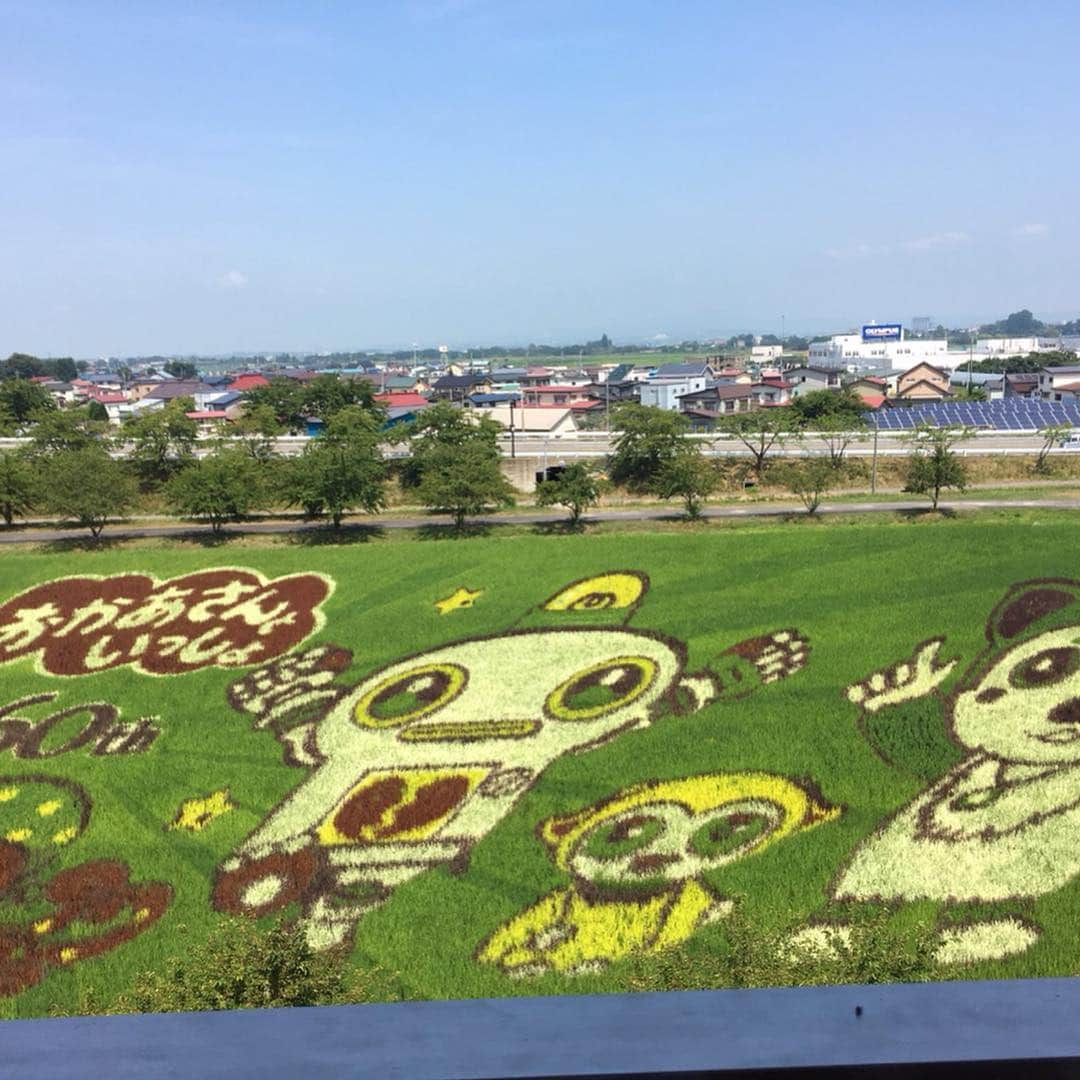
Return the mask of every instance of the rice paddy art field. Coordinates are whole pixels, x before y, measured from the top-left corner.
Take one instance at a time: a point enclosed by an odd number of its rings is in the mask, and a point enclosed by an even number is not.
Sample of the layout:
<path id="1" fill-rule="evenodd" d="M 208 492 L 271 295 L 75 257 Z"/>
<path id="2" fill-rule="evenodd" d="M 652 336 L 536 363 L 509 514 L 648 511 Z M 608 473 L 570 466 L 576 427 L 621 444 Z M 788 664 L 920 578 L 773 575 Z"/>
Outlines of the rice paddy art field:
<path id="1" fill-rule="evenodd" d="M 1080 583 L 1075 526 L 1063 516 L 1034 527 L 1026 522 L 695 531 L 324 547 L 136 548 L 53 554 L 5 551 L 0 561 L 0 1012 L 25 1017 L 117 999 L 137 976 L 205 939 L 223 919 L 294 920 L 317 950 L 345 949 L 352 964 L 388 970 L 413 997 L 457 997 L 624 989 L 672 948 L 722 955 L 734 926 L 759 928 L 802 957 L 826 956 L 866 922 L 930 932 L 933 970 L 940 978 L 1072 974 L 1080 968 Z"/>

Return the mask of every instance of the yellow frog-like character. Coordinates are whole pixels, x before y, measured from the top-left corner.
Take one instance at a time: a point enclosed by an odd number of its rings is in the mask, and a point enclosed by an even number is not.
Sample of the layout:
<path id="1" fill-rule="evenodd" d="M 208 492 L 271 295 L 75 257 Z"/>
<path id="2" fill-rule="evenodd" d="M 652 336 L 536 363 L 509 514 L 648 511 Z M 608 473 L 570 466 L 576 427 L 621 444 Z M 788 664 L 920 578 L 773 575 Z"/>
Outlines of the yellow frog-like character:
<path id="1" fill-rule="evenodd" d="M 682 942 L 704 923 L 726 916 L 733 902 L 715 893 L 703 879 L 705 872 L 759 852 L 780 839 L 835 817 L 840 811 L 784 777 L 762 773 L 717 773 L 664 782 L 639 784 L 617 793 L 613 798 L 569 817 L 547 819 L 538 829 L 557 866 L 571 874 L 574 883 L 549 894 L 498 929 L 478 950 L 478 960 L 497 964 L 513 976 L 533 976 L 549 970 L 570 975 L 593 971 L 632 953 L 655 952 Z"/>

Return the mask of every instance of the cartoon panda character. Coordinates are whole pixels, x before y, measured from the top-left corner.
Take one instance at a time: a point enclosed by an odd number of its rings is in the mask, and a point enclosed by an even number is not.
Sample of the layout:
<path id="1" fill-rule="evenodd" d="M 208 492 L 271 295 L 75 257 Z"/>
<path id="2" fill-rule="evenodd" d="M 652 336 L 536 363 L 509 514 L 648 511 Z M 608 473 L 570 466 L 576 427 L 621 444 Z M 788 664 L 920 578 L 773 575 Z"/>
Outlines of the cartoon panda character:
<path id="1" fill-rule="evenodd" d="M 902 765 L 904 756 L 925 761 L 942 735 L 925 724 L 933 712 L 904 710 L 904 703 L 932 695 L 941 697 L 953 764 L 858 847 L 832 886 L 834 901 L 935 901 L 945 905 L 939 962 L 972 962 L 999 958 L 1028 949 L 1040 933 L 1029 917 L 1031 900 L 1066 885 L 1080 869 L 1080 640 L 1080 581 L 1038 580 L 1013 585 L 990 615 L 986 626 L 987 650 L 974 661 L 948 697 L 938 691 L 959 661 L 939 662 L 940 637 L 918 647 L 910 659 L 885 669 L 848 688 L 847 697 L 861 707 L 860 725 L 885 759 Z"/>
<path id="2" fill-rule="evenodd" d="M 644 574 L 619 571 L 572 584 L 525 617 L 525 624 L 498 635 L 462 641 L 391 663 L 351 688 L 339 688 L 327 703 L 326 674 L 343 668 L 342 650 L 324 649 L 326 669 L 310 675 L 318 717 L 291 727 L 272 704 L 274 671 L 255 672 L 233 695 L 233 702 L 256 713 L 269 710 L 291 761 L 312 766 L 311 775 L 284 800 L 221 866 L 213 893 L 217 909 L 258 916 L 297 901 L 312 945 L 327 948 L 347 940 L 358 917 L 384 900 L 397 885 L 436 865 L 463 870 L 471 848 L 499 822 L 550 763 L 563 755 L 584 752 L 648 723 L 665 709 L 686 712 L 723 696 L 739 696 L 800 669 L 808 653 L 805 641 L 792 629 L 743 642 L 719 656 L 706 672 L 687 674 L 683 644 L 661 635 L 624 626 L 648 587 Z"/>
<path id="3" fill-rule="evenodd" d="M 806 787 L 785 777 L 761 773 L 716 774 L 634 785 L 576 814 L 542 821 L 536 830 L 559 868 L 571 874 L 572 885 L 555 890 L 509 920 L 477 949 L 479 961 L 497 964 L 514 977 L 538 975 L 550 971 L 573 975 L 600 970 L 608 963 L 636 952 L 656 952 L 683 942 L 701 925 L 728 915 L 733 903 L 713 890 L 706 876 L 710 871 L 758 853 L 783 838 L 833 818 L 841 812 Z"/>

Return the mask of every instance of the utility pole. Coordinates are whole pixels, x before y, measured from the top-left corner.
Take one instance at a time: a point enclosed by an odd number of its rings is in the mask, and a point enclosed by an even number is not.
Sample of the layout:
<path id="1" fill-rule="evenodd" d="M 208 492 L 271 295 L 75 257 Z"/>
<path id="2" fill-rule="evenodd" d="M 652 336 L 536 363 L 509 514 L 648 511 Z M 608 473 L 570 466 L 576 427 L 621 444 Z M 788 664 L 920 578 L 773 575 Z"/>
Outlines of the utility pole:
<path id="1" fill-rule="evenodd" d="M 876 476 L 879 428 L 877 416 L 875 414 L 874 419 L 873 452 L 872 457 L 871 494 L 876 494 Z"/>

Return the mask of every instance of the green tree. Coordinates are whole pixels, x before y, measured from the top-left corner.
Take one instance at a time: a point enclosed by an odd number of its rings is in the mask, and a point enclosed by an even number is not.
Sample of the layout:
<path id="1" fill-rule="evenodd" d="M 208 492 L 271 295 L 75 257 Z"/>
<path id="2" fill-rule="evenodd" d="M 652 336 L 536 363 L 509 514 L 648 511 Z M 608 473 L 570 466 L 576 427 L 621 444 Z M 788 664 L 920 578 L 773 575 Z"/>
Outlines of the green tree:
<path id="1" fill-rule="evenodd" d="M 1068 423 L 1049 424 L 1038 431 L 1038 435 L 1043 439 L 1043 444 L 1040 449 L 1034 464 L 1034 471 L 1038 473 L 1045 473 L 1050 471 L 1049 454 L 1054 447 L 1059 444 L 1073 432 L 1073 426 Z"/>
<path id="2" fill-rule="evenodd" d="M 481 415 L 482 410 L 466 410 L 442 400 L 424 410 L 416 419 L 402 428 L 396 437 L 409 443 L 410 455 L 402 467 L 402 482 L 407 487 L 418 487 L 429 462 L 442 459 L 447 449 L 479 446 L 498 459 L 498 438 L 502 430 L 501 426 L 489 417 Z"/>
<path id="3" fill-rule="evenodd" d="M 89 443 L 79 447 L 54 451 L 45 458 L 43 469 L 44 506 L 51 512 L 90 530 L 96 540 L 110 518 L 124 516 L 134 502 L 137 494 L 135 482 L 129 470 L 120 462 L 113 459 L 100 444 Z"/>
<path id="4" fill-rule="evenodd" d="M 79 370 L 74 360 L 69 357 L 62 357 L 52 361 L 55 377 L 59 380 L 66 382 L 71 382 L 79 377 Z"/>
<path id="5" fill-rule="evenodd" d="M 651 490 L 664 465 L 676 457 L 684 446 L 689 424 L 686 418 L 678 412 L 627 402 L 619 405 L 612 413 L 612 426 L 619 434 L 609 459 L 607 472 L 612 482 L 640 492 Z"/>
<path id="6" fill-rule="evenodd" d="M 273 440 L 284 432 L 284 426 L 278 419 L 272 407 L 266 403 L 246 408 L 234 424 L 233 431 L 247 453 L 254 459 L 261 462 L 266 462 L 274 458 Z"/>
<path id="7" fill-rule="evenodd" d="M 865 441 L 867 428 L 866 422 L 861 414 L 854 418 L 844 415 L 823 416 L 814 426 L 816 432 L 825 443 L 828 451 L 830 464 L 836 469 L 844 463 L 846 454 L 851 445 Z"/>
<path id="8" fill-rule="evenodd" d="M 542 480 L 536 487 L 535 500 L 537 506 L 564 506 L 569 512 L 570 525 L 577 525 L 584 510 L 597 504 L 601 495 L 603 482 L 589 467 L 580 462 L 565 466 L 555 478 Z"/>
<path id="9" fill-rule="evenodd" d="M 181 380 L 195 380 L 199 378 L 198 370 L 195 364 L 189 362 L 173 360 L 165 363 L 163 367 L 164 372 L 176 379 Z"/>
<path id="10" fill-rule="evenodd" d="M 262 468 L 242 449 L 221 447 L 170 478 L 164 489 L 167 501 L 180 515 L 209 523 L 214 534 L 220 534 L 226 522 L 242 520 L 264 503 L 266 490 Z"/>
<path id="11" fill-rule="evenodd" d="M 970 386 L 964 385 L 956 387 L 952 392 L 952 396 L 953 400 L 962 401 L 984 401 L 988 400 L 985 388 L 976 384 Z"/>
<path id="12" fill-rule="evenodd" d="M 109 423 L 108 411 L 102 403 L 96 400 L 92 400 L 87 403 L 86 409 L 88 418 L 92 421 L 100 423 Z"/>
<path id="13" fill-rule="evenodd" d="M 696 445 L 684 445 L 676 455 L 663 462 L 654 483 L 654 490 L 662 498 L 679 498 L 683 500 L 687 517 L 694 519 L 700 517 L 702 501 L 715 491 L 720 482 L 720 475 L 714 464 L 705 458 Z"/>
<path id="14" fill-rule="evenodd" d="M 822 498 L 839 483 L 846 474 L 848 468 L 843 464 L 836 465 L 828 457 L 811 457 L 785 463 L 780 479 L 788 489 L 800 499 L 808 514 L 814 514 L 819 508 Z"/>
<path id="15" fill-rule="evenodd" d="M 59 409 L 51 408 L 33 414 L 34 423 L 30 432 L 32 452 L 36 455 L 83 449 L 96 448 L 104 452 L 104 435 L 108 425 L 92 419 L 86 408 L 75 408 Z"/>
<path id="16" fill-rule="evenodd" d="M 16 378 L 25 380 L 48 374 L 45 363 L 37 357 L 27 354 L 13 353 L 4 361 L 0 361 L 0 379 Z"/>
<path id="17" fill-rule="evenodd" d="M 348 406 L 356 406 L 373 412 L 381 422 L 384 417 L 384 410 L 374 399 L 374 392 L 371 382 L 361 379 L 345 378 L 329 373 L 321 374 L 302 386 L 300 397 L 300 409 L 303 416 L 317 418 L 327 422 L 337 413 Z"/>
<path id="18" fill-rule="evenodd" d="M 854 428 L 861 425 L 866 406 L 860 397 L 849 387 L 844 387 L 839 390 L 817 390 L 796 396 L 789 407 L 793 419 L 806 430 L 819 431 L 819 425 L 825 423 L 840 426 L 847 424 Z"/>
<path id="19" fill-rule="evenodd" d="M 913 437 L 913 450 L 909 457 L 907 477 L 904 491 L 927 496 L 931 499 L 932 509 L 937 510 L 941 492 L 952 487 L 964 491 L 967 484 L 967 466 L 953 448 L 959 442 L 969 438 L 971 433 L 965 428 L 919 426 Z"/>
<path id="20" fill-rule="evenodd" d="M 0 412 L 10 416 L 17 426 L 23 426 L 42 413 L 55 410 L 55 404 L 51 395 L 39 384 L 24 378 L 16 377 L 0 381 Z"/>
<path id="21" fill-rule="evenodd" d="M 781 448 L 790 440 L 799 438 L 793 427 L 796 423 L 786 409 L 761 409 L 724 418 L 719 425 L 720 430 L 731 435 L 748 449 L 751 455 L 754 471 L 759 479 L 764 472 L 768 457 L 773 450 Z"/>
<path id="22" fill-rule="evenodd" d="M 33 509 L 41 494 L 38 479 L 33 467 L 24 454 L 18 451 L 8 451 L 0 450 L 0 515 L 7 526 L 11 526 L 16 516 L 24 516 Z"/>
<path id="23" fill-rule="evenodd" d="M 334 415 L 321 435 L 310 441 L 299 458 L 290 459 L 283 473 L 282 493 L 288 503 L 301 505 L 308 517 L 329 516 L 334 528 L 339 528 L 344 514 L 357 509 L 372 514 L 385 506 L 386 465 L 379 448 L 379 426 L 371 412 L 356 405 L 344 407 Z"/>
<path id="24" fill-rule="evenodd" d="M 146 485 L 155 486 L 165 482 L 173 474 L 192 462 L 198 431 L 197 422 L 185 415 L 194 408 L 193 398 L 183 397 L 169 401 L 164 407 L 154 410 L 144 410 L 124 423 L 118 440 L 128 449 L 128 459 L 139 477 Z"/>
<path id="25" fill-rule="evenodd" d="M 513 489 L 501 472 L 499 450 L 476 440 L 460 445 L 440 445 L 426 452 L 417 494 L 422 504 L 436 512 L 451 514 L 458 529 L 463 526 L 466 516 L 514 505 Z"/>
<path id="26" fill-rule="evenodd" d="M 206 941 L 185 950 L 183 955 L 169 957 L 158 969 L 137 975 L 130 997 L 121 999 L 121 1006 L 140 1012 L 226 1010 L 343 1003 L 366 999 L 365 986 L 350 982 L 341 952 L 317 953 L 312 949 L 301 926 L 279 923 L 265 930 L 250 920 L 227 920 L 213 929 Z"/>
<path id="27" fill-rule="evenodd" d="M 295 432 L 304 427 L 302 391 L 300 383 L 287 377 L 276 376 L 269 379 L 266 385 L 256 386 L 242 393 L 246 413 L 264 409 L 272 412 L 277 422 L 282 428 Z"/>

